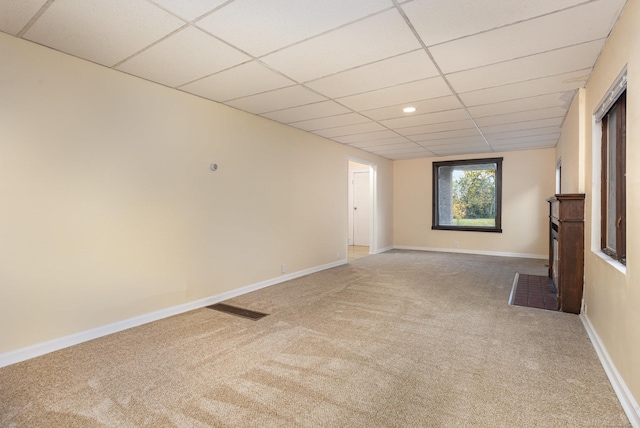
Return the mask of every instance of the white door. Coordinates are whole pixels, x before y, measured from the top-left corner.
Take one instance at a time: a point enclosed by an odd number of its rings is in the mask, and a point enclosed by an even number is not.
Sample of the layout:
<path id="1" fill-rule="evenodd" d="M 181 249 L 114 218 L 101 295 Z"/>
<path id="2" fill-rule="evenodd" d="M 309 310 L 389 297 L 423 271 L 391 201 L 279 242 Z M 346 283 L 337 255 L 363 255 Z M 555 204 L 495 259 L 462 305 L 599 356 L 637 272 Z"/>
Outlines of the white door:
<path id="1" fill-rule="evenodd" d="M 369 172 L 353 172 L 353 244 L 359 246 L 370 246 L 369 234 L 370 230 L 370 218 L 371 214 L 370 203 L 370 185 Z"/>

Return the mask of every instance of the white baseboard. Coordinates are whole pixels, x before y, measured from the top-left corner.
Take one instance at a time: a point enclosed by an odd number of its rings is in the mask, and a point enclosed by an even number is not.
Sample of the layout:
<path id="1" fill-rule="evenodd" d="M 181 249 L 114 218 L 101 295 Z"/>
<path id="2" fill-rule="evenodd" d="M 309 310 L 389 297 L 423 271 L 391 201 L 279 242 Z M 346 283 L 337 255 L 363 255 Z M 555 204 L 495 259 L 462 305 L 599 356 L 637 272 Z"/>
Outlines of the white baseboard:
<path id="1" fill-rule="evenodd" d="M 394 245 L 393 249 L 413 250 L 422 251 L 445 252 L 484 255 L 506 257 L 524 258 L 541 259 L 548 259 L 548 255 L 521 253 L 497 252 L 491 251 L 471 250 L 467 250 L 456 248 L 421 247 L 398 245 Z"/>
<path id="2" fill-rule="evenodd" d="M 346 264 L 347 260 L 346 259 L 292 273 L 213 296 L 138 316 L 103 326 L 66 336 L 5 353 L 0 354 L 0 368 L 91 340 L 161 319 L 207 306 L 263 288 L 331 268 Z"/>
<path id="3" fill-rule="evenodd" d="M 377 250 L 375 254 L 378 254 L 386 252 L 391 250 L 395 248 L 392 246 L 388 246 L 390 247 L 386 247 L 377 249 Z"/>
<path id="4" fill-rule="evenodd" d="M 632 426 L 636 428 L 640 428 L 640 407 L 617 370 L 606 349 L 586 314 L 580 314 L 579 316 L 589 336 L 604 369 L 615 392 Z"/>

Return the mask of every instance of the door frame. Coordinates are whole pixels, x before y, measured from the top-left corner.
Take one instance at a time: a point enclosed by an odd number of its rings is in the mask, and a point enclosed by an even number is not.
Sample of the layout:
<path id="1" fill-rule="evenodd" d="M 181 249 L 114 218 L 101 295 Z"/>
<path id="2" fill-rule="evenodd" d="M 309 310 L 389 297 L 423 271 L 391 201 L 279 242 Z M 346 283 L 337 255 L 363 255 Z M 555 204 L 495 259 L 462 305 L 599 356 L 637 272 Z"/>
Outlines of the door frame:
<path id="1" fill-rule="evenodd" d="M 370 213 L 369 236 L 370 245 L 369 246 L 369 254 L 375 254 L 377 251 L 377 235 L 376 231 L 377 219 L 377 164 L 366 160 L 354 157 L 347 157 L 348 186 L 352 186 L 352 174 L 349 173 L 349 161 L 358 163 L 368 167 L 369 177 L 369 195 Z M 348 191 L 346 204 L 347 218 L 348 220 L 350 214 L 349 211 L 352 205 L 352 201 L 349 200 L 352 192 Z M 346 237 L 347 235 L 346 244 L 347 246 L 345 254 L 348 254 L 349 238 L 351 231 L 347 230 Z M 347 220 L 347 226 L 349 226 L 349 222 Z M 364 171 L 364 169 L 359 171 Z"/>
<path id="2" fill-rule="evenodd" d="M 355 241 L 356 221 L 356 213 L 354 209 L 355 207 L 356 190 L 355 179 L 357 174 L 362 174 L 366 173 L 368 179 L 367 186 L 368 184 L 366 199 L 366 205 L 368 205 L 369 213 L 369 218 L 371 215 L 370 197 L 371 191 L 370 186 L 371 184 L 369 179 L 371 174 L 369 166 L 365 168 L 352 169 L 350 172 L 350 177 L 349 206 L 348 205 L 349 213 L 349 235 L 348 237 L 349 245 L 356 245 Z M 370 225 L 366 225 L 367 240 L 370 242 L 367 246 L 371 246 L 371 236 Z"/>

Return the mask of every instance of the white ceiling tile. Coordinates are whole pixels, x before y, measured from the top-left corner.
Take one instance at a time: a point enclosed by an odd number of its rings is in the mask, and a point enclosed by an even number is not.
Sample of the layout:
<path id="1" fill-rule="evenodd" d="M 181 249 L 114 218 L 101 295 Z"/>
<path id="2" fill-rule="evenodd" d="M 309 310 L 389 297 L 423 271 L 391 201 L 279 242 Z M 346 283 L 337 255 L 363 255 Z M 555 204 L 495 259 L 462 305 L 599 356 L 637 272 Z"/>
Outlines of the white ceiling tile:
<path id="1" fill-rule="evenodd" d="M 45 12 L 25 34 L 24 38 L 106 66 L 112 66 L 181 27 L 185 22 L 145 0 L 112 0 L 108 1 L 92 0 L 57 0 L 51 4 Z"/>
<path id="2" fill-rule="evenodd" d="M 507 139 L 502 139 L 490 141 L 491 145 L 494 147 L 498 147 L 508 145 L 515 145 L 533 143 L 544 143 L 553 142 L 554 144 L 558 141 L 560 134 L 545 134 L 543 135 L 539 135 L 523 137 Z"/>
<path id="3" fill-rule="evenodd" d="M 502 102 L 471 107 L 468 108 L 469 113 L 475 118 L 526 111 L 540 109 L 550 107 L 557 107 L 568 108 L 573 98 L 574 90 L 569 92 L 549 94 L 532 97 L 506 101 Z"/>
<path id="4" fill-rule="evenodd" d="M 445 139 L 462 137 L 479 136 L 480 134 L 478 130 L 474 127 L 472 128 L 464 129 L 460 129 L 449 131 L 434 132 L 412 135 L 408 137 L 413 141 L 421 143 L 425 141 L 438 140 Z"/>
<path id="5" fill-rule="evenodd" d="M 457 121 L 410 127 L 395 129 L 400 135 L 409 136 L 431 133 L 438 133 L 444 131 L 451 131 L 471 129 L 476 130 L 474 123 L 469 119 Z"/>
<path id="6" fill-rule="evenodd" d="M 555 141 L 543 141 L 539 142 L 526 143 L 500 146 L 494 146 L 494 151 L 505 151 L 526 150 L 530 150 L 548 148 L 552 148 L 556 146 L 557 142 Z"/>
<path id="7" fill-rule="evenodd" d="M 229 0 L 191 0 L 187 1 L 181 0 L 148 0 L 158 5 L 184 19 L 188 21 L 191 21 L 205 14 L 228 1 Z"/>
<path id="8" fill-rule="evenodd" d="M 297 85 L 246 97 L 233 100 L 225 103 L 228 105 L 255 114 L 259 114 L 317 102 L 327 99 L 301 86 Z"/>
<path id="9" fill-rule="evenodd" d="M 412 102 L 411 105 L 416 108 L 415 114 L 423 114 L 441 111 L 458 109 L 462 107 L 456 96 L 448 96 L 431 99 Z M 371 110 L 366 110 L 360 112 L 373 120 L 383 120 L 403 117 L 407 114 L 401 110 L 408 105 L 405 104 L 379 108 Z"/>
<path id="10" fill-rule="evenodd" d="M 477 146 L 472 147 L 450 148 L 435 149 L 431 150 L 431 151 L 438 156 L 464 155 L 468 154 L 489 153 L 494 152 L 491 148 L 487 146 L 483 147 Z"/>
<path id="11" fill-rule="evenodd" d="M 466 155 L 468 154 L 491 153 L 497 151 L 489 146 L 485 145 L 483 146 L 465 146 L 446 148 L 448 147 L 430 148 L 430 150 L 438 156 Z"/>
<path id="12" fill-rule="evenodd" d="M 488 126 L 530 121 L 551 118 L 564 118 L 568 109 L 560 107 L 551 107 L 542 109 L 518 112 L 514 113 L 497 115 L 493 116 L 488 116 L 476 119 L 476 123 L 483 129 Z"/>
<path id="13" fill-rule="evenodd" d="M 563 92 L 566 93 L 585 86 L 590 73 L 592 69 L 584 69 L 573 72 L 565 73 L 552 76 L 478 90 L 459 94 L 466 106 L 475 106 L 479 105 L 497 103 L 505 101 L 531 97 L 542 94 L 550 94 Z"/>
<path id="14" fill-rule="evenodd" d="M 406 103 L 410 103 L 415 104 L 417 101 L 451 95 L 451 92 L 449 88 L 441 77 L 436 77 L 428 79 L 404 84 L 393 87 L 347 97 L 337 100 L 342 104 L 355 110 L 368 110 Z"/>
<path id="15" fill-rule="evenodd" d="M 379 140 L 384 139 L 393 138 L 399 136 L 395 132 L 388 130 L 384 130 L 386 131 L 381 131 L 359 134 L 352 135 L 333 138 L 335 140 L 345 144 L 350 144 L 359 142 Z"/>
<path id="16" fill-rule="evenodd" d="M 417 126 L 464 120 L 468 120 L 469 116 L 464 109 L 457 109 L 427 114 L 407 114 L 403 117 L 394 119 L 384 120 L 380 122 L 380 123 L 389 128 L 394 129 L 405 128 Z"/>
<path id="17" fill-rule="evenodd" d="M 262 114 L 264 117 L 284 123 L 290 123 L 302 121 L 310 119 L 318 118 L 337 115 L 350 112 L 351 110 L 333 101 L 323 101 L 315 103 L 299 106 Z"/>
<path id="18" fill-rule="evenodd" d="M 348 23 L 392 6 L 390 0 L 351 0 L 347 2 L 340 0 L 293 0 L 236 0 L 196 23 L 202 28 L 253 55 L 260 56 Z"/>
<path id="19" fill-rule="evenodd" d="M 486 145 L 486 141 L 479 135 L 461 137 L 444 139 L 430 140 L 424 140 L 419 142 L 419 144 L 425 147 L 438 146 L 462 145 L 479 145 L 483 144 Z"/>
<path id="20" fill-rule="evenodd" d="M 117 67 L 116 69 L 144 78 L 173 87 L 179 86 L 188 82 L 233 66 L 250 59 L 247 55 L 221 42 L 207 34 L 193 27 L 187 27 L 140 53 L 132 57 Z M 294 84 L 288 80 L 288 84 Z"/>
<path id="21" fill-rule="evenodd" d="M 411 159 L 424 158 L 435 157 L 436 155 L 428 151 L 427 150 L 426 154 L 419 153 L 409 154 L 389 154 L 382 156 L 386 158 L 387 158 L 391 160 L 407 160 Z"/>
<path id="22" fill-rule="evenodd" d="M 411 148 L 397 149 L 390 149 L 382 150 L 372 149 L 371 151 L 376 154 L 382 155 L 383 156 L 388 155 L 411 154 L 423 154 L 425 157 L 429 153 L 427 150 L 419 146 Z"/>
<path id="23" fill-rule="evenodd" d="M 441 1 L 417 0 L 402 6 L 412 23 L 423 40 L 428 46 L 495 28 L 545 14 L 584 2 L 584 0 L 538 0 L 534 1 L 490 0 L 451 0 Z"/>
<path id="24" fill-rule="evenodd" d="M 375 122 L 371 122 L 364 123 L 352 125 L 325 129 L 313 131 L 314 134 L 322 136 L 328 138 L 333 138 L 343 136 L 366 133 L 385 130 L 386 128 Z M 293 123 L 292 126 L 296 126 Z"/>
<path id="25" fill-rule="evenodd" d="M 563 121 L 563 117 L 555 117 L 557 118 L 552 118 L 506 124 L 487 126 L 482 126 L 481 129 L 484 134 L 491 134 L 514 131 L 534 129 L 539 128 L 556 127 L 561 125 Z"/>
<path id="26" fill-rule="evenodd" d="M 602 48 L 605 40 L 598 40 L 575 46 L 564 48 L 519 59 L 447 75 L 447 78 L 457 92 L 465 92 L 545 77 L 592 67 Z"/>
<path id="27" fill-rule="evenodd" d="M 293 81 L 265 67 L 256 61 L 252 61 L 204 78 L 180 87 L 179 89 L 217 101 L 226 101 L 294 85 Z"/>
<path id="28" fill-rule="evenodd" d="M 582 43 L 582 42 L 606 38 L 623 4 L 622 0 L 600 0 L 555 13 L 446 43 L 430 48 L 432 55 L 445 74 L 483 66 Z"/>
<path id="29" fill-rule="evenodd" d="M 513 131 L 498 133 L 489 134 L 485 134 L 485 136 L 490 142 L 507 139 L 511 139 L 523 137 L 540 135 L 551 134 L 557 134 L 561 133 L 561 127 L 557 126 L 554 127 L 538 128 Z"/>
<path id="30" fill-rule="evenodd" d="M 372 152 L 379 153 L 385 151 L 389 152 L 394 150 L 411 149 L 423 149 L 414 142 L 399 142 L 401 143 L 389 144 L 385 144 L 373 146 L 369 148 Z"/>
<path id="31" fill-rule="evenodd" d="M 48 0 L 22 0 L 18 1 L 14 0 L 0 0 L 0 31 L 16 36 L 41 8 Z"/>
<path id="32" fill-rule="evenodd" d="M 357 142 L 349 143 L 349 145 L 354 147 L 361 148 L 367 150 L 372 147 L 403 143 L 412 142 L 408 139 L 406 137 L 396 136 L 396 137 L 380 139 L 376 140 L 368 140 Z"/>
<path id="33" fill-rule="evenodd" d="M 305 82 L 326 76 L 355 67 L 418 49 L 420 45 L 396 10 L 390 10 L 308 40 L 268 55 L 262 58 L 264 62 L 300 82 Z"/>
<path id="34" fill-rule="evenodd" d="M 468 150 L 479 150 L 477 149 L 486 150 L 491 148 L 485 141 L 481 143 L 452 143 L 444 145 L 438 145 L 422 146 L 427 149 L 435 152 L 447 150 L 461 150 L 459 149 Z"/>
<path id="35" fill-rule="evenodd" d="M 425 52 L 422 49 L 362 66 L 314 81 L 306 83 L 307 86 L 331 98 L 336 98 L 366 92 L 435 76 L 439 74 L 436 68 Z"/>
<path id="36" fill-rule="evenodd" d="M 311 131 L 357 124 L 368 122 L 371 122 L 371 120 L 357 113 L 349 113 L 341 115 L 331 116 L 292 123 L 291 125 L 304 130 Z"/>

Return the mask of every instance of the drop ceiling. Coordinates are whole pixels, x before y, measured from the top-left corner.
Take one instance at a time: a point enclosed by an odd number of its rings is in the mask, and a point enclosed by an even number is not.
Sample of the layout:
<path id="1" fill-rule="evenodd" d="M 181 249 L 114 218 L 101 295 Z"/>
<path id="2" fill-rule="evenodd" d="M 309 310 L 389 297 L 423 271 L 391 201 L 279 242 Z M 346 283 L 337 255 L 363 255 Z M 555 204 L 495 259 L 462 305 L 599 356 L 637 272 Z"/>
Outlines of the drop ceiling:
<path id="1" fill-rule="evenodd" d="M 577 88 L 583 87 L 609 34 L 627 0 L 321 0 L 0 0 L 0 31 L 124 72 L 208 99 L 392 159 L 431 157 L 555 147 L 560 133 L 560 128 Z M 417 108 L 412 114 L 402 112 L 407 105 Z"/>

